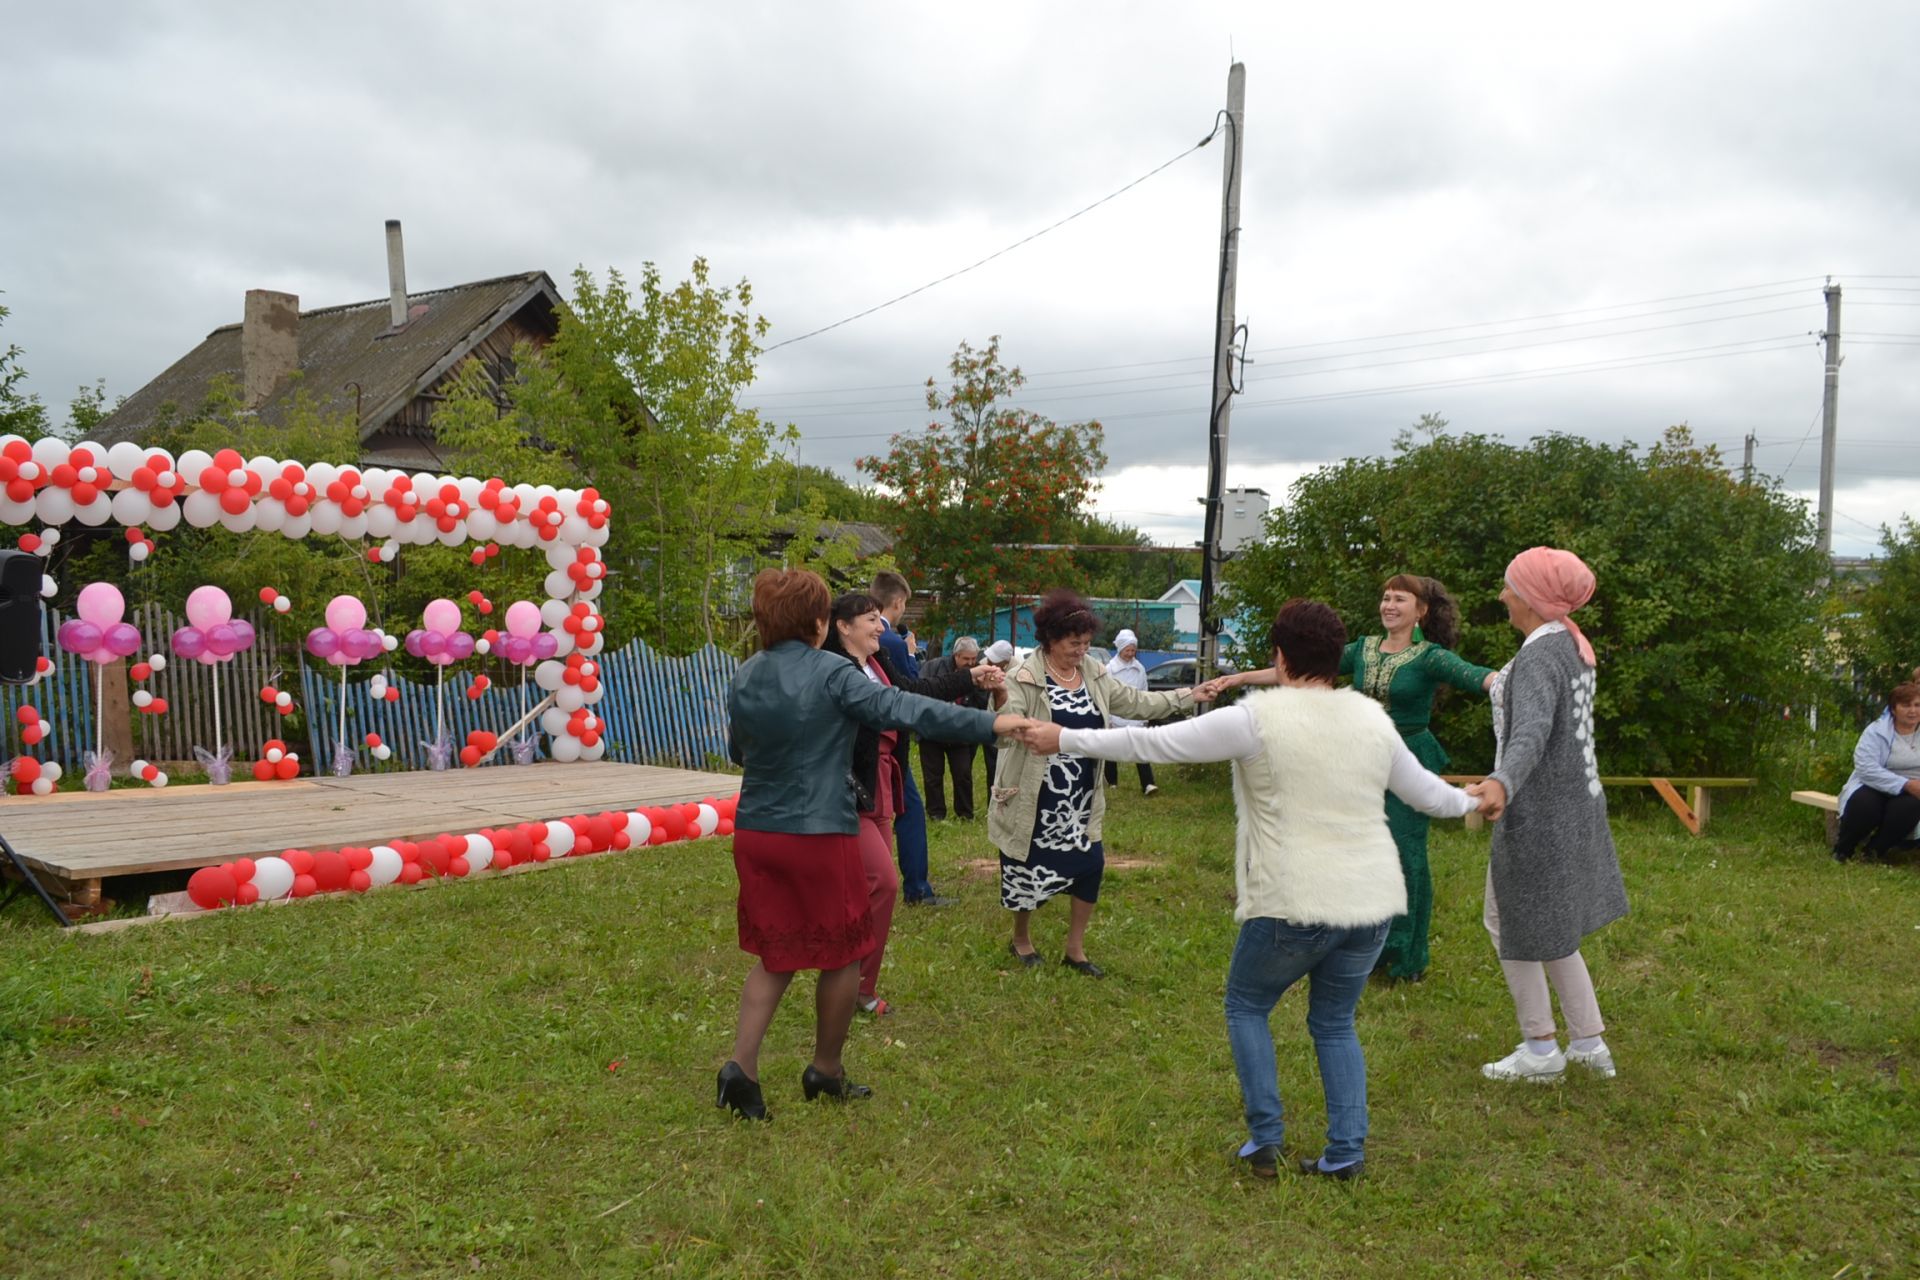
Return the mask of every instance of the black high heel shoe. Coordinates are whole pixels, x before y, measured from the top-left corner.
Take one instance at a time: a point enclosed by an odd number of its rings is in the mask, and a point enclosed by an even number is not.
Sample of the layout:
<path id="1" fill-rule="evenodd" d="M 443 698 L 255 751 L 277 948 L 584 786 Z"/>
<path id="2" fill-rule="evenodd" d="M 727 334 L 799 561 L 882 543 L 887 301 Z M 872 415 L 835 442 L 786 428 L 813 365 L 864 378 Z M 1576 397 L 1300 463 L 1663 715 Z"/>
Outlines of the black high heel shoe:
<path id="1" fill-rule="evenodd" d="M 738 1118 L 754 1120 L 770 1120 L 771 1116 L 765 1105 L 759 1083 L 748 1078 L 736 1062 L 728 1061 L 718 1074 L 716 1107 L 730 1108 Z"/>
<path id="2" fill-rule="evenodd" d="M 803 1095 L 808 1102 L 822 1095 L 837 1101 L 844 1101 L 870 1098 L 873 1092 L 870 1087 L 851 1082 L 847 1077 L 843 1068 L 840 1076 L 831 1076 L 819 1071 L 810 1064 L 803 1071 L 802 1079 Z"/>

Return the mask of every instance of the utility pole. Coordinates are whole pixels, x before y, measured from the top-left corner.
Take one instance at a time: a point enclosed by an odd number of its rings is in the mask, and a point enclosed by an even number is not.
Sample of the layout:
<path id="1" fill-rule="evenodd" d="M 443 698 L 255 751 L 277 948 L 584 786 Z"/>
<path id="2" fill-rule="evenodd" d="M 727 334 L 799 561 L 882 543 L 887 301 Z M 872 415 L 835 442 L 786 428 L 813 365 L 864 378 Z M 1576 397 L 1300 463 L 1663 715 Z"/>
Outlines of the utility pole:
<path id="1" fill-rule="evenodd" d="M 1207 679 L 1217 670 L 1219 625 L 1215 603 L 1223 557 L 1220 544 L 1224 510 L 1224 489 L 1231 401 L 1234 392 L 1232 373 L 1233 348 L 1236 331 L 1235 298 L 1240 217 L 1245 96 L 1245 65 L 1235 62 L 1230 67 L 1226 116 L 1228 147 L 1223 158 L 1223 212 L 1221 228 L 1213 379 L 1208 422 L 1208 486 L 1205 508 L 1200 602 L 1200 676 Z"/>
<path id="2" fill-rule="evenodd" d="M 1744 448 L 1744 457 L 1742 469 L 1742 484 L 1750 486 L 1752 482 L 1756 436 L 1750 431 L 1745 437 Z"/>
<path id="3" fill-rule="evenodd" d="M 1830 558 L 1832 549 L 1833 495 L 1837 436 L 1837 402 L 1840 362 L 1841 288 L 1840 284 L 1828 282 L 1823 291 L 1827 309 L 1825 330 L 1822 335 L 1826 344 L 1822 420 L 1821 466 L 1818 511 L 1818 543 L 1821 554 Z"/>

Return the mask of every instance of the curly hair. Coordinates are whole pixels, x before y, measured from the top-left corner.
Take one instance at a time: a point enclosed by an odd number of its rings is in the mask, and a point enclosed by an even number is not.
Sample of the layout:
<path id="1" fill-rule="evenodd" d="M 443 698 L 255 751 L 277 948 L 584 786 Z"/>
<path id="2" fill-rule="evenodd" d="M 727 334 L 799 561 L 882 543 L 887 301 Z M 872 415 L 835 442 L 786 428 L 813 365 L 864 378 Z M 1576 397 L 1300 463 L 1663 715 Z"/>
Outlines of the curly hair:
<path id="1" fill-rule="evenodd" d="M 827 618 L 831 597 L 825 582 L 817 574 L 801 569 L 787 570 L 767 569 L 757 575 L 752 585 L 751 609 L 760 646 L 767 650 L 782 642 L 797 639 L 811 643 L 819 624 Z"/>
<path id="2" fill-rule="evenodd" d="M 1458 604 L 1438 579 L 1406 574 L 1398 574 L 1387 580 L 1382 589 L 1403 591 L 1414 596 L 1426 609 L 1419 623 L 1424 638 L 1444 648 L 1453 649 L 1457 646 L 1460 628 Z"/>
<path id="3" fill-rule="evenodd" d="M 1347 629 L 1334 609 L 1325 603 L 1294 597 L 1281 606 L 1270 628 L 1269 639 L 1271 648 L 1278 651 L 1288 673 L 1296 678 L 1318 680 L 1331 684 L 1338 675 L 1341 656 L 1347 641 Z"/>
<path id="4" fill-rule="evenodd" d="M 1085 599 L 1071 589 L 1056 588 L 1047 592 L 1033 612 L 1033 628 L 1036 641 L 1042 648 L 1050 649 L 1055 642 L 1081 635 L 1091 636 L 1100 629 L 1099 619 Z"/>

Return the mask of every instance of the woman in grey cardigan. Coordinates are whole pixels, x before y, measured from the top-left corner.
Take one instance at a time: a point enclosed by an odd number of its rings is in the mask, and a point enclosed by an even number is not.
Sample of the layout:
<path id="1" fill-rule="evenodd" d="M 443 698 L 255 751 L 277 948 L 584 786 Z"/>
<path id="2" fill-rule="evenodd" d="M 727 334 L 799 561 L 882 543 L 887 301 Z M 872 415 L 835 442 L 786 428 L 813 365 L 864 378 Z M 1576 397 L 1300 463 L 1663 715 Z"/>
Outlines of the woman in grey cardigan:
<path id="1" fill-rule="evenodd" d="M 1590 976 L 1578 949 L 1584 936 L 1627 913 L 1627 899 L 1610 830 L 1594 746 L 1595 659 L 1592 648 L 1569 615 L 1593 596 L 1594 575 L 1577 556 L 1563 550 L 1536 546 L 1511 561 L 1501 599 L 1525 640 L 1495 686 L 1496 768 L 1487 780 L 1468 790 L 1490 797 L 1492 814 L 1504 813 L 1492 837 L 1484 920 L 1499 953 L 1525 1039 L 1509 1056 L 1481 1068 L 1487 1079 L 1549 1083 L 1562 1079 L 1569 1060 L 1609 1079 L 1616 1073 Z M 1548 985 L 1558 994 L 1570 1037 L 1566 1052 L 1559 1048 Z"/>

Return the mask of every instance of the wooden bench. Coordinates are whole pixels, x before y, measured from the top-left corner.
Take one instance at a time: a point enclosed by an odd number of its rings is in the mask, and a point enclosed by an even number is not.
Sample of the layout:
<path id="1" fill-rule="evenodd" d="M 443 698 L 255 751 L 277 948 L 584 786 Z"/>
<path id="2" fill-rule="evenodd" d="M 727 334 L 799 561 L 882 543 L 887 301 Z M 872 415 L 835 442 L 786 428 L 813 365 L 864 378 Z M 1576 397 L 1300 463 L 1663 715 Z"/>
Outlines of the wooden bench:
<path id="1" fill-rule="evenodd" d="M 1837 840 L 1839 813 L 1838 796 L 1809 790 L 1791 792 L 1790 798 L 1794 802 L 1824 811 L 1826 842 L 1830 849 Z"/>
<path id="2" fill-rule="evenodd" d="M 1691 834 L 1698 836 L 1704 833 L 1710 819 L 1712 790 L 1722 788 L 1749 788 L 1756 784 L 1756 778 L 1736 778 L 1620 776 L 1602 776 L 1600 780 L 1604 786 L 1652 786 Z M 1482 781 L 1485 775 L 1442 775 L 1447 782 L 1463 785 Z M 1467 815 L 1467 827 L 1478 829 L 1484 822 L 1477 813 Z M 1689 788 L 1689 797 L 1683 800 L 1679 787 Z"/>

